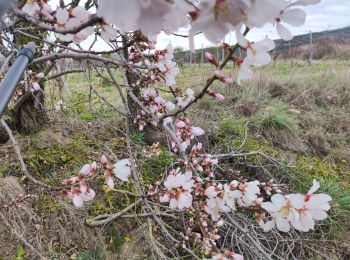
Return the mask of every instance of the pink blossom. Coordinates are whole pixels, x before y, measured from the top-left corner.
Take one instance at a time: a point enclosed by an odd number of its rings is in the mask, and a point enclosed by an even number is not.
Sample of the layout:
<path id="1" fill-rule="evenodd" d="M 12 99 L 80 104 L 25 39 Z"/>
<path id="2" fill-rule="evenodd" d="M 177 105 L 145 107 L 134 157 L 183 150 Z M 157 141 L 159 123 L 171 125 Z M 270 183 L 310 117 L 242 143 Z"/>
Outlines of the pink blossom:
<path id="1" fill-rule="evenodd" d="M 89 175 L 91 171 L 91 167 L 90 164 L 85 164 L 82 168 L 79 173 L 83 175 Z"/>
<path id="2" fill-rule="evenodd" d="M 105 179 L 106 183 L 109 188 L 109 189 L 113 189 L 115 185 L 114 182 L 111 172 L 107 170 L 106 172 L 105 170 L 104 176 L 105 174 Z"/>
<path id="3" fill-rule="evenodd" d="M 185 208 L 188 208 L 192 207 L 192 199 L 193 199 L 191 194 L 192 188 L 194 184 L 194 180 L 192 178 L 192 172 L 187 172 L 184 174 L 181 173 L 179 168 L 175 171 L 174 169 L 169 175 L 163 185 L 167 188 L 167 192 L 159 198 L 161 202 L 169 202 L 169 207 L 173 209 L 177 208 L 181 210 Z"/>
<path id="4" fill-rule="evenodd" d="M 215 56 L 208 52 L 205 52 L 204 54 L 206 59 L 211 63 L 218 67 L 219 67 L 219 62 Z"/>
<path id="5" fill-rule="evenodd" d="M 218 93 L 214 91 L 209 91 L 208 94 L 213 97 L 219 101 L 221 101 L 225 100 L 225 96 L 222 96 L 224 95 Z"/>
<path id="6" fill-rule="evenodd" d="M 25 5 L 22 7 L 22 11 L 30 15 L 30 16 L 34 16 L 40 11 L 40 7 L 36 0 L 27 0 Z"/>
<path id="7" fill-rule="evenodd" d="M 202 128 L 198 127 L 191 127 L 191 134 L 196 137 L 199 136 L 203 135 L 205 132 Z"/>
<path id="8" fill-rule="evenodd" d="M 103 165 L 106 165 L 108 162 L 108 160 L 106 156 L 104 155 L 102 155 L 100 160 Z"/>

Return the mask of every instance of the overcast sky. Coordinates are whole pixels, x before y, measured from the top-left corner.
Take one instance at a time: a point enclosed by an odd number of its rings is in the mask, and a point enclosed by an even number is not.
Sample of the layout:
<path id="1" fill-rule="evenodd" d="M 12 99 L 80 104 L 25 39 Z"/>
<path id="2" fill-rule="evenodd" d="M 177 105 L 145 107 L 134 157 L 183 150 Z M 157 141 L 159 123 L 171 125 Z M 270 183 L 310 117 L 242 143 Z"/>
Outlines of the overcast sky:
<path id="1" fill-rule="evenodd" d="M 350 0 L 322 0 L 320 4 L 303 8 L 308 14 L 305 25 L 300 27 L 289 27 L 293 35 L 305 34 L 310 31 L 317 32 L 350 26 Z M 164 48 L 170 41 L 174 47 L 182 47 L 187 50 L 188 46 L 188 39 L 180 37 L 166 35 L 163 33 L 158 36 L 158 41 L 157 48 Z M 264 28 L 250 32 L 248 38 L 252 40 L 258 40 L 268 36 L 273 39 L 279 38 L 272 26 L 266 26 Z M 195 42 L 196 48 L 211 46 L 214 46 L 201 35 L 197 35 L 195 38 Z M 232 44 L 235 43 L 234 33 L 226 35 L 225 42 Z M 101 40 L 96 44 L 95 49 L 104 49 L 109 47 Z M 90 46 L 91 41 L 89 39 L 83 42 L 82 46 Z M 180 29 L 178 33 L 186 34 L 186 29 Z M 59 0 L 53 0 L 51 2 L 54 8 L 55 4 Z M 133 0 L 125 0 L 129 2 Z"/>

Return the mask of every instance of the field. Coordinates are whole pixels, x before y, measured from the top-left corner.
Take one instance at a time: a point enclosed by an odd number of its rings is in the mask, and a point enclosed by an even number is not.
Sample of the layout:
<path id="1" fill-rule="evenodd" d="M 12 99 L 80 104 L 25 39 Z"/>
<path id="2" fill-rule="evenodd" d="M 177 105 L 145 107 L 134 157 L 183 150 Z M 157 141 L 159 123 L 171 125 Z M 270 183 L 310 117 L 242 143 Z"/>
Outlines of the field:
<path id="1" fill-rule="evenodd" d="M 252 176 L 261 176 L 268 181 L 271 177 L 289 184 L 294 191 L 305 192 L 314 178 L 320 181 L 322 191 L 329 193 L 333 198 L 330 218 L 308 236 L 301 235 L 292 244 L 293 249 L 286 249 L 289 242 L 286 238 L 280 242 L 282 249 L 289 252 L 285 258 L 296 259 L 350 259 L 349 235 L 350 191 L 350 61 L 340 60 L 317 60 L 310 65 L 304 60 L 279 60 L 272 64 L 256 70 L 253 78 L 241 86 L 216 83 L 212 88 L 227 97 L 221 102 L 207 96 L 192 107 L 192 122 L 206 130 L 205 149 L 212 154 L 236 152 L 253 154 L 252 156 L 226 161 L 222 167 L 245 172 Z M 47 100 L 51 124 L 37 133 L 25 136 L 17 136 L 26 162 L 31 173 L 46 183 L 57 184 L 66 176 L 77 171 L 92 158 L 97 158 L 104 152 L 122 158 L 126 154 L 125 139 L 118 130 L 125 128 L 125 121 L 114 110 L 124 110 L 115 89 L 103 76 L 105 72 L 92 71 L 86 74 L 94 85 L 88 86 L 85 76 L 70 75 L 65 78 L 67 87 L 63 92 L 66 108 L 63 112 L 55 113 L 55 106 L 59 98 L 56 83 L 50 83 L 47 90 L 50 94 Z M 122 192 L 130 188 L 128 182 L 120 187 L 120 191 L 106 192 L 104 197 L 99 197 L 83 210 L 76 210 L 58 194 L 50 194 L 33 188 L 27 179 L 23 177 L 12 146 L 8 143 L 0 147 L 1 196 L 12 196 L 23 190 L 18 183 L 24 184 L 24 191 L 40 194 L 20 217 L 26 235 L 42 249 L 49 252 L 54 259 L 118 259 L 142 259 L 147 252 L 147 246 L 140 246 L 143 242 L 137 222 L 126 217 L 121 220 L 100 229 L 88 229 L 84 224 L 86 217 L 117 211 L 129 204 L 129 197 Z M 212 74 L 213 68 L 207 64 L 182 65 L 177 85 L 185 88 L 189 87 L 198 92 Z M 172 155 L 164 146 L 160 155 L 149 158 L 141 152 L 137 155 L 141 160 L 140 170 L 144 173 L 144 186 L 151 184 L 171 162 Z M 0 259 L 28 259 L 23 247 L 4 231 L 5 227 L 0 227 Z M 132 135 L 133 146 L 141 151 L 147 147 L 147 134 L 140 132 Z M 234 76 L 237 69 L 231 65 L 225 68 L 225 74 Z M 12 183 L 12 189 L 7 190 L 8 182 Z M 26 225 L 26 221 L 32 222 L 36 225 Z M 302 248 L 299 255 L 293 251 Z M 19 180 L 7 176 L 17 176 Z"/>

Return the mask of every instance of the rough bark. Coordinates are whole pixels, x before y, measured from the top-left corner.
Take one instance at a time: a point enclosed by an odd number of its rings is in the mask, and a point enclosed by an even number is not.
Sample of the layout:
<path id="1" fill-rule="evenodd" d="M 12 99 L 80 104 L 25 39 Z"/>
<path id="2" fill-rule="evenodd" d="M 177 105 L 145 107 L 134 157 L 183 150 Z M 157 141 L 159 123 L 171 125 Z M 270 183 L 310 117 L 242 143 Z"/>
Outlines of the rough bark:
<path id="1" fill-rule="evenodd" d="M 137 80 L 137 76 L 134 71 L 128 69 L 127 71 L 126 69 L 126 75 L 128 82 L 128 83 L 130 87 L 131 85 L 133 94 L 138 98 L 141 96 L 141 91 L 140 87 L 136 85 Z M 130 130 L 133 131 L 137 131 L 138 127 L 134 123 L 132 118 L 136 117 L 139 111 L 139 107 L 138 106 L 130 96 L 128 94 L 127 99 L 127 100 L 130 111 L 132 117 L 127 120 L 129 120 Z M 128 48 L 124 48 L 123 50 L 123 54 L 125 59 L 128 59 L 129 55 Z M 127 38 L 123 36 L 123 39 L 124 47 L 127 43 Z"/>
<path id="2" fill-rule="evenodd" d="M 16 107 L 16 111 L 12 111 L 11 115 L 16 130 L 21 133 L 28 133 L 35 132 L 42 128 L 48 121 L 48 117 L 45 110 L 44 103 L 44 84 L 40 84 L 42 91 L 37 91 L 32 95 L 28 95 L 20 105 Z M 29 37 L 22 35 L 15 34 L 14 40 L 17 45 L 24 45 L 33 40 Z M 44 39 L 46 37 L 46 33 L 34 29 L 29 32 L 36 36 Z M 43 66 L 31 66 L 29 69 L 36 73 L 43 72 L 46 68 Z M 35 41 L 37 46 L 42 46 L 43 42 L 39 41 Z M 21 21 L 16 26 L 24 26 L 27 24 Z M 43 54 L 37 52 L 35 56 L 37 57 Z"/>

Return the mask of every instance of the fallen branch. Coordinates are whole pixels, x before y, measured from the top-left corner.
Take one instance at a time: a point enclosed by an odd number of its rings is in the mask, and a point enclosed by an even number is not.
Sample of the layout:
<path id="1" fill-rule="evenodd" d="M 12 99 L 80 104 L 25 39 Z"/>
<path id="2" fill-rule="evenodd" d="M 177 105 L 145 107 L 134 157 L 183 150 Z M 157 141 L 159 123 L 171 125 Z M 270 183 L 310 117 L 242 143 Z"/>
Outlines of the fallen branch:
<path id="1" fill-rule="evenodd" d="M 91 227 L 103 225 L 107 223 L 112 221 L 121 216 L 144 200 L 140 199 L 138 199 L 138 200 L 128 206 L 122 210 L 114 214 L 109 215 L 105 215 L 94 217 L 96 218 L 86 220 L 86 224 Z M 102 218 L 103 218 L 105 219 L 99 220 Z M 103 217 L 107 217 L 105 218 Z"/>
<path id="2" fill-rule="evenodd" d="M 23 242 L 26 247 L 27 247 L 33 252 L 41 259 L 47 260 L 48 258 L 45 257 L 28 242 L 22 235 L 15 230 L 7 220 L 5 216 L 0 212 L 0 216 L 3 222 L 18 239 Z"/>
<path id="3" fill-rule="evenodd" d="M 226 214 L 226 216 L 230 223 L 236 227 L 241 233 L 245 235 L 252 245 L 263 255 L 265 259 L 270 260 L 272 260 L 271 256 L 267 253 L 265 251 L 257 241 L 249 234 L 248 230 L 245 229 L 241 227 L 241 225 L 234 220 L 229 214 Z"/>

